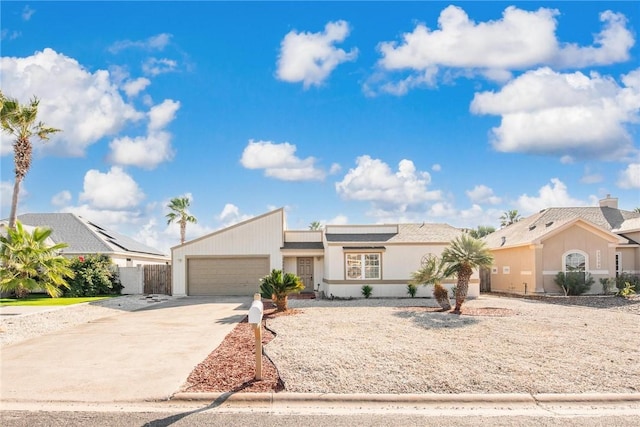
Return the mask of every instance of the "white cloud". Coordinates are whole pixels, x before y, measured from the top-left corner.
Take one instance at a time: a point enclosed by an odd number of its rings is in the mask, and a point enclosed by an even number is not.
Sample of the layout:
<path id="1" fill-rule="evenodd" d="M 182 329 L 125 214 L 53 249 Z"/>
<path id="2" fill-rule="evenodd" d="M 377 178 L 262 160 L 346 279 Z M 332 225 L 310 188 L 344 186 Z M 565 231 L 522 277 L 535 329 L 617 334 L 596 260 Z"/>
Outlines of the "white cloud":
<path id="1" fill-rule="evenodd" d="M 349 170 L 341 182 L 336 183 L 336 191 L 343 199 L 348 200 L 366 201 L 371 202 L 374 216 L 393 215 L 403 214 L 408 211 L 424 209 L 426 202 L 437 201 L 442 197 L 440 191 L 428 191 L 427 187 L 430 182 L 430 176 L 428 172 L 417 171 L 412 161 L 404 159 L 399 162 L 398 171 L 394 173 L 387 164 L 378 159 L 373 159 L 366 154 L 356 159 L 356 167 Z"/>
<path id="2" fill-rule="evenodd" d="M 141 119 L 145 116 L 123 100 L 117 88 L 110 80 L 109 71 L 100 70 L 90 73 L 75 60 L 48 48 L 24 58 L 6 57 L 0 58 L 0 69 L 2 76 L 3 91 L 5 95 L 17 98 L 21 102 L 28 102 L 35 92 L 40 99 L 39 118 L 47 125 L 64 130 L 54 135 L 46 144 L 34 144 L 34 148 L 59 155 L 82 156 L 88 146 L 105 136 L 115 134 L 121 130 L 126 123 Z M 7 154 L 6 147 L 2 147 L 2 153 Z"/>
<path id="3" fill-rule="evenodd" d="M 156 131 L 162 129 L 174 120 L 176 112 L 180 107 L 180 102 L 174 101 L 170 99 L 166 99 L 160 104 L 153 106 L 148 113 L 149 121 L 148 129 L 151 131 Z"/>
<path id="4" fill-rule="evenodd" d="M 152 76 L 157 76 L 157 75 L 175 71 L 177 67 L 177 61 L 166 58 L 159 58 L 152 57 L 144 61 L 142 65 L 142 69 L 145 74 Z"/>
<path id="5" fill-rule="evenodd" d="M 315 33 L 291 31 L 286 35 L 281 43 L 281 48 L 277 66 L 277 77 L 281 80 L 289 82 L 302 82 L 305 88 L 314 85 L 319 85 L 326 80 L 332 71 L 342 62 L 355 60 L 358 53 L 355 48 L 348 52 L 335 47 L 334 43 L 342 43 L 349 34 L 349 26 L 347 22 L 341 20 L 334 22 L 330 22 L 325 25 L 324 32 Z"/>
<path id="6" fill-rule="evenodd" d="M 569 161 L 575 158 L 598 158 L 608 160 L 618 160 L 635 152 L 632 139 L 625 126 L 640 120 L 640 68 L 622 77 L 624 86 L 619 86 L 614 79 L 594 73 L 588 76 L 578 72 L 567 74 L 558 73 L 547 67 L 527 72 L 510 82 L 499 91 L 476 93 L 470 107 L 472 113 L 502 115 L 500 127 L 492 128 L 493 146 L 499 151 L 558 155 Z"/>
<path id="7" fill-rule="evenodd" d="M 595 172 L 593 172 L 589 166 L 585 166 L 584 173 L 585 174 L 581 177 L 580 182 L 586 184 L 593 184 L 601 182 L 604 180 L 602 174 Z"/>
<path id="8" fill-rule="evenodd" d="M 325 171 L 315 166 L 316 160 L 313 156 L 302 159 L 295 156 L 296 146 L 287 142 L 278 144 L 268 141 L 258 141 L 250 140 L 244 150 L 240 161 L 245 168 L 252 169 L 265 169 L 265 176 L 288 181 L 317 180 L 323 180 L 326 175 Z"/>
<path id="9" fill-rule="evenodd" d="M 640 189 L 640 163 L 633 163 L 628 165 L 626 169 L 619 174 L 619 178 L 617 182 L 617 186 L 624 189 Z"/>
<path id="10" fill-rule="evenodd" d="M 539 189 L 538 196 L 529 196 L 526 194 L 521 195 L 517 200 L 516 207 L 520 214 L 523 216 L 551 207 L 574 207 L 588 205 L 584 201 L 570 197 L 565 184 L 557 178 L 552 178 L 550 184 L 545 185 Z"/>
<path id="11" fill-rule="evenodd" d="M 51 199 L 51 201 L 52 205 L 62 207 L 66 206 L 70 203 L 72 199 L 72 195 L 71 194 L 68 190 L 64 190 L 54 195 Z"/>
<path id="12" fill-rule="evenodd" d="M 145 196 L 134 179 L 121 168 L 117 166 L 113 166 L 108 173 L 102 173 L 97 170 L 90 170 L 85 174 L 83 187 L 83 191 L 78 198 L 82 201 L 88 201 L 92 208 L 108 210 L 119 210 L 132 208 L 139 205 Z"/>
<path id="13" fill-rule="evenodd" d="M 433 165 L 432 166 L 432 170 L 438 172 L 442 170 L 442 168 L 440 164 L 435 164 Z"/>
<path id="14" fill-rule="evenodd" d="M 8 216 L 11 205 L 14 183 L 7 181 L 0 181 L 0 209 L 3 213 L 2 218 L 6 217 L 5 216 L 4 212 L 7 212 L 6 216 Z"/>
<path id="15" fill-rule="evenodd" d="M 484 185 L 477 185 L 471 190 L 467 190 L 466 193 L 469 198 L 473 203 L 482 204 L 490 204 L 494 205 L 501 202 L 501 198 L 494 195 L 494 193 L 492 189 Z"/>
<path id="16" fill-rule="evenodd" d="M 126 81 L 123 86 L 123 89 L 127 95 L 127 96 L 132 97 L 136 96 L 148 86 L 152 83 L 149 79 L 142 77 L 135 79 Z"/>
<path id="17" fill-rule="evenodd" d="M 125 49 L 134 48 L 148 50 L 162 51 L 171 41 L 172 35 L 167 33 L 162 33 L 143 40 L 139 40 L 135 41 L 127 40 L 118 41 L 111 45 L 108 49 L 111 53 L 117 53 Z"/>
<path id="18" fill-rule="evenodd" d="M 337 215 L 333 218 L 329 220 L 325 221 L 319 221 L 324 225 L 345 225 L 349 224 L 347 215 L 340 214 L 338 215 Z"/>
<path id="19" fill-rule="evenodd" d="M 117 165 L 126 165 L 135 166 L 150 170 L 155 168 L 161 163 L 167 161 L 172 160 L 175 154 L 171 144 L 171 134 L 163 131 L 154 131 L 145 136 L 133 137 L 123 137 L 112 140 L 109 144 L 111 151 L 109 157 L 109 161 Z"/>
<path id="20" fill-rule="evenodd" d="M 249 219 L 253 217 L 253 215 L 241 214 L 239 208 L 233 204 L 227 202 L 221 212 L 216 218 L 222 223 L 222 228 L 227 227 Z"/>
<path id="21" fill-rule="evenodd" d="M 21 32 L 16 30 L 12 30 L 4 28 L 0 32 L 0 40 L 14 40 L 22 36 Z"/>
<path id="22" fill-rule="evenodd" d="M 388 72 L 407 70 L 411 75 L 395 83 L 384 82 L 378 74 L 365 83 L 365 91 L 372 93 L 377 85 L 379 91 L 401 95 L 414 86 L 435 86 L 435 78 L 439 69 L 465 70 L 457 76 L 479 74 L 491 80 L 503 82 L 511 78 L 511 70 L 525 70 L 532 67 L 548 65 L 557 68 L 575 68 L 593 65 L 605 65 L 628 60 L 630 50 L 634 43 L 633 34 L 626 27 L 627 21 L 624 15 L 606 11 L 599 16 L 604 25 L 602 31 L 594 36 L 594 44 L 588 47 L 559 41 L 556 37 L 556 17 L 559 13 L 556 9 L 540 8 L 534 11 L 529 11 L 510 6 L 505 9 L 500 19 L 481 22 L 474 22 L 461 7 L 451 5 L 442 10 L 438 19 L 438 29 L 432 30 L 423 24 L 418 24 L 412 32 L 403 34 L 401 42 L 381 42 L 378 48 L 382 56 L 378 63 L 379 69 Z"/>
<path id="23" fill-rule="evenodd" d="M 28 5 L 24 5 L 26 6 L 23 8 L 21 16 L 24 21 L 29 21 L 34 14 L 35 14 L 36 10 L 32 8 Z"/>

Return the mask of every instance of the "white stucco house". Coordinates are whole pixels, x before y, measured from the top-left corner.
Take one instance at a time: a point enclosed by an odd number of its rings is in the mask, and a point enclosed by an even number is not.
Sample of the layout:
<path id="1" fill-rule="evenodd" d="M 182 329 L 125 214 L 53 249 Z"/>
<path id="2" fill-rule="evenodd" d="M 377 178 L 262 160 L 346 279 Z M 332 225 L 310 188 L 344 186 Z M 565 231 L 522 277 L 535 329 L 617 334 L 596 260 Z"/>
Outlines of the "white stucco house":
<path id="1" fill-rule="evenodd" d="M 305 292 L 318 292 L 326 297 L 349 298 L 362 298 L 361 289 L 364 284 L 373 287 L 372 297 L 407 297 L 407 284 L 413 271 L 419 269 L 424 258 L 430 254 L 440 255 L 452 240 L 462 234 L 463 230 L 444 224 L 328 225 L 322 230 L 288 230 L 286 226 L 285 211 L 281 208 L 171 248 L 173 295 L 251 295 L 258 292 L 260 279 L 274 269 L 295 273 L 305 284 Z M 469 298 L 479 296 L 479 279 L 476 273 L 470 283 Z M 431 296 L 431 288 L 419 286 L 417 296 Z M 444 285 L 451 287 L 455 285 L 455 278 Z"/>

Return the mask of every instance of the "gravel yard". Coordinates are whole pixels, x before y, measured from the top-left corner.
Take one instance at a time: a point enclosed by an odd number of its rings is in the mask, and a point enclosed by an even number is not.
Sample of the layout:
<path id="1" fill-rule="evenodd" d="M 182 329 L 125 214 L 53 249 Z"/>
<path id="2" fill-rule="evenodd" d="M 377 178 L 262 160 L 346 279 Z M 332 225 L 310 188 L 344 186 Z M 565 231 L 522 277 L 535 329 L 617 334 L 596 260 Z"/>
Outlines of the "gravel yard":
<path id="1" fill-rule="evenodd" d="M 552 303 L 528 299 L 482 296 L 478 299 L 467 301 L 463 307 L 470 314 L 458 316 L 437 311 L 431 299 L 375 299 L 344 301 L 292 300 L 289 307 L 301 309 L 301 314 L 270 319 L 267 324 L 278 336 L 264 348 L 279 370 L 286 391 L 325 393 L 576 393 L 599 392 L 627 393 L 640 392 L 640 299 L 628 300 L 612 297 L 579 297 L 571 299 L 553 299 Z"/>

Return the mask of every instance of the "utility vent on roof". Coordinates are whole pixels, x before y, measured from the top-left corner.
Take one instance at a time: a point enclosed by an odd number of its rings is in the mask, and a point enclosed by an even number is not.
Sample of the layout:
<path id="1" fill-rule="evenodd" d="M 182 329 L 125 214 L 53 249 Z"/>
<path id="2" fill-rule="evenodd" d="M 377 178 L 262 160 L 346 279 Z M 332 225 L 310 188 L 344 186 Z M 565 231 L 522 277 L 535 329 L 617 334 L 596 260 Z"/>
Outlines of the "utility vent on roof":
<path id="1" fill-rule="evenodd" d="M 529 228 L 530 232 L 531 231 L 536 228 L 536 227 L 535 223 L 534 225 L 530 225 Z"/>
<path id="2" fill-rule="evenodd" d="M 502 236 L 502 239 L 500 247 L 501 246 L 502 246 L 504 245 L 506 241 L 506 237 L 504 236 Z"/>
<path id="3" fill-rule="evenodd" d="M 550 227 L 553 223 L 553 221 L 549 221 L 551 222 L 547 222 L 545 225 L 546 227 Z"/>

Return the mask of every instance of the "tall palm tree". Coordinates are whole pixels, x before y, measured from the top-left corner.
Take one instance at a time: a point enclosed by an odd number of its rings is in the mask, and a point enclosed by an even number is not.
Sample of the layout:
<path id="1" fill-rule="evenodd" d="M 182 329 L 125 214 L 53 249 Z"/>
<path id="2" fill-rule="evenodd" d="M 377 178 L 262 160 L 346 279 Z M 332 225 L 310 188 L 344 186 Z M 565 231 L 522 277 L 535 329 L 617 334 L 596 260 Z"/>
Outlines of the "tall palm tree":
<path id="1" fill-rule="evenodd" d="M 8 228 L 6 235 L 0 236 L 0 277 L 0 291 L 14 291 L 18 297 L 25 297 L 31 290 L 43 288 L 53 298 L 61 295 L 60 287 L 70 288 L 65 277 L 74 278 L 74 273 L 70 266 L 70 260 L 59 254 L 60 250 L 68 246 L 66 243 L 58 243 L 50 246 L 47 240 L 52 233 L 52 229 L 36 227 L 32 232 L 26 231 L 20 221 L 16 221 L 15 228 Z"/>
<path id="2" fill-rule="evenodd" d="M 180 226 L 180 243 L 184 245 L 186 233 L 186 226 L 187 222 L 192 223 L 197 223 L 197 219 L 188 213 L 188 209 L 190 205 L 190 201 L 189 197 L 177 197 L 172 199 L 167 206 L 171 211 L 166 215 L 167 221 L 167 226 L 173 222 L 178 222 Z"/>
<path id="3" fill-rule="evenodd" d="M 312 221 L 309 226 L 309 230 L 321 230 L 322 228 L 322 224 L 318 221 Z"/>
<path id="4" fill-rule="evenodd" d="M 14 228 L 16 220 L 19 195 L 21 183 L 28 172 L 30 168 L 32 160 L 32 145 L 30 139 L 33 136 L 37 136 L 41 140 L 45 141 L 49 139 L 49 135 L 60 131 L 60 129 L 49 127 L 41 122 L 36 122 L 38 113 L 39 100 L 35 97 L 26 105 L 20 104 L 16 99 L 5 97 L 5 95 L 0 93 L 0 96 L 2 105 L 1 109 L 0 120 L 3 132 L 15 137 L 13 145 L 14 156 L 15 178 L 9 221 L 9 228 Z"/>
<path id="5" fill-rule="evenodd" d="M 504 212 L 502 216 L 500 218 L 501 222 L 501 226 L 504 227 L 512 224 L 519 221 L 521 218 L 517 210 L 509 210 Z"/>
<path id="6" fill-rule="evenodd" d="M 495 228 L 491 226 L 479 226 L 475 229 L 470 230 L 469 234 L 473 237 L 478 239 L 483 237 L 494 232 Z"/>
<path id="7" fill-rule="evenodd" d="M 475 268 L 486 267 L 490 267 L 493 262 L 493 256 L 484 242 L 464 233 L 452 241 L 448 247 L 444 250 L 442 256 L 443 260 L 449 264 L 457 276 L 457 282 L 455 295 L 456 303 L 454 312 L 459 314 L 463 303 L 468 292 L 469 280 Z"/>

